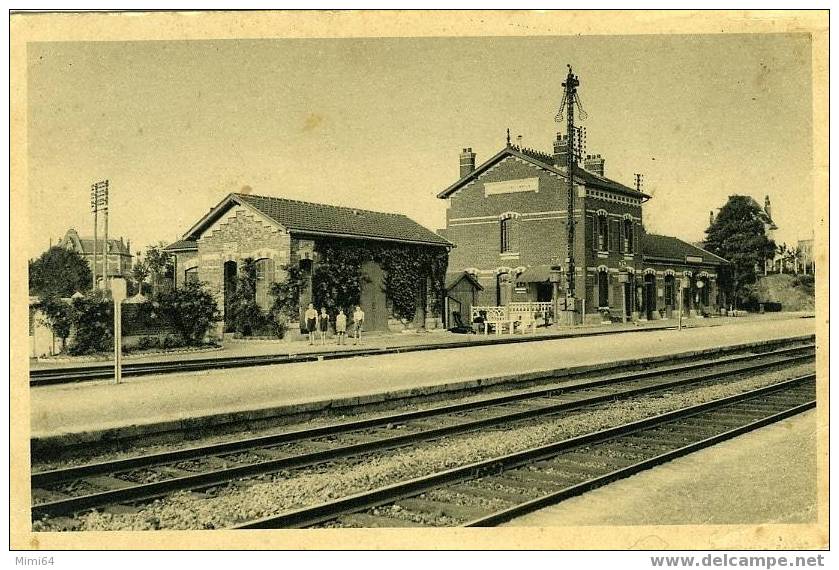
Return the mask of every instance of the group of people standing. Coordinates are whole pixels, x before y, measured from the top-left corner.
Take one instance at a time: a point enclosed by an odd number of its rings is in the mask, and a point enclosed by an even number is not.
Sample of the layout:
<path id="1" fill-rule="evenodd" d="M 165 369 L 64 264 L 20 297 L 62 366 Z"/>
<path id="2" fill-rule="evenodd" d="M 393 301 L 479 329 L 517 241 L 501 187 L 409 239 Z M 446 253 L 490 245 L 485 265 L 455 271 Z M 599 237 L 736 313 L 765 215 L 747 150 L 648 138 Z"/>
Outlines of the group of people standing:
<path id="1" fill-rule="evenodd" d="M 322 307 L 320 313 L 315 309 L 313 304 L 310 303 L 304 315 L 306 330 L 307 331 L 310 345 L 315 344 L 317 334 L 319 333 L 321 344 L 325 344 L 327 333 L 329 329 L 330 318 L 325 307 Z M 341 345 L 346 344 L 347 324 L 348 326 L 347 317 L 342 308 L 340 308 L 334 322 L 334 327 L 337 339 L 337 344 Z M 352 315 L 352 332 L 354 336 L 354 344 L 358 344 L 361 340 L 361 334 L 365 316 L 363 311 L 357 304 Z"/>

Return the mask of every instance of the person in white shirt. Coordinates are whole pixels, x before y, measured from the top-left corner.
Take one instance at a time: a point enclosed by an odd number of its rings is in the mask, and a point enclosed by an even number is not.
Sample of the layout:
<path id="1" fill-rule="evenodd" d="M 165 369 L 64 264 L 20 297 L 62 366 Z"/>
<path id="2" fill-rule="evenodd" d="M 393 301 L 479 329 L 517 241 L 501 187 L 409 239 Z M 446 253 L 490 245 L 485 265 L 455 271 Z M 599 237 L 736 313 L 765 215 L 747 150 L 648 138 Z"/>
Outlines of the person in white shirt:
<path id="1" fill-rule="evenodd" d="M 313 345 L 315 341 L 318 321 L 318 314 L 311 302 L 304 314 L 304 316 L 310 345 Z"/>
<path id="2" fill-rule="evenodd" d="M 361 340 L 361 334 L 365 315 L 363 310 L 357 305 L 353 314 L 353 328 L 355 335 L 355 339 L 354 344 L 357 345 Z"/>

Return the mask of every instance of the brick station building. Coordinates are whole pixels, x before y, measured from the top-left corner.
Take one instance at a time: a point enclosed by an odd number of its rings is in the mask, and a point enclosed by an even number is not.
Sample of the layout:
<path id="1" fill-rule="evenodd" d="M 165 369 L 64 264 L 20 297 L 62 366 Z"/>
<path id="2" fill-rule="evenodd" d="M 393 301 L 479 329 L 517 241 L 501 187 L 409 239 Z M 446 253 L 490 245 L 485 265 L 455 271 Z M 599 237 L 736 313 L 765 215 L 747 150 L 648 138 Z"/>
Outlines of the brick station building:
<path id="1" fill-rule="evenodd" d="M 447 201 L 446 228 L 439 233 L 456 245 L 449 258 L 449 281 L 466 272 L 480 282 L 476 305 L 501 306 L 521 302 L 554 302 L 565 297 L 566 280 L 563 271 L 567 240 L 567 135 L 558 134 L 551 154 L 510 144 L 509 133 L 506 145 L 479 166 L 470 147 L 460 152 L 460 178 L 437 195 Z M 699 315 L 717 312 L 726 303 L 716 284 L 719 270 L 728 261 L 677 238 L 646 233 L 643 223 L 643 204 L 652 197 L 638 190 L 605 177 L 605 158 L 590 155 L 575 171 L 574 188 L 576 297 L 584 300 L 585 321 L 599 321 L 607 310 L 611 319 L 651 320 L 670 317 L 678 307 L 678 291 L 682 284 L 685 314 Z"/>
<path id="2" fill-rule="evenodd" d="M 270 291 L 272 283 L 285 281 L 287 274 L 284 266 L 297 263 L 301 269 L 304 284 L 300 300 L 300 315 L 313 298 L 312 279 L 319 262 L 319 245 L 334 240 L 347 240 L 367 246 L 375 244 L 404 245 L 433 251 L 437 255 L 446 255 L 452 244 L 440 236 L 403 215 L 305 202 L 274 197 L 240 194 L 230 194 L 193 225 L 180 240 L 164 248 L 175 257 L 175 286 L 179 287 L 192 280 L 205 282 L 216 292 L 220 308 L 224 308 L 234 288 L 242 261 L 248 257 L 256 261 L 257 275 L 256 301 L 262 309 L 268 309 L 274 303 Z M 365 330 L 386 330 L 391 326 L 392 316 L 384 285 L 384 272 L 375 261 L 366 261 L 361 266 L 361 305 L 365 313 Z M 417 299 L 417 315 L 434 316 L 426 314 L 426 298 Z M 343 307 L 351 316 L 352 307 Z M 327 307 L 332 312 L 338 307 Z"/>

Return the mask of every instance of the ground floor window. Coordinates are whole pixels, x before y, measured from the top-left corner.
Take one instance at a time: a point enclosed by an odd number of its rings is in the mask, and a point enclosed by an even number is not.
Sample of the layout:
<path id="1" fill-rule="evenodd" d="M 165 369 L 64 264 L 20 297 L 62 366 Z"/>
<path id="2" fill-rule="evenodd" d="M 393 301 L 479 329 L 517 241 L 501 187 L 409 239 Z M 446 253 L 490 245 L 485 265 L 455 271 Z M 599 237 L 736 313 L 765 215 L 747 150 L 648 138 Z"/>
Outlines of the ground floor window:
<path id="1" fill-rule="evenodd" d="M 598 279 L 598 307 L 609 307 L 608 292 L 609 287 L 608 278 L 608 273 L 605 271 L 600 271 L 597 273 Z"/>
<path id="2" fill-rule="evenodd" d="M 265 258 L 255 261 L 257 277 L 256 290 L 256 300 L 257 304 L 261 309 L 266 310 L 270 309 L 272 302 L 270 291 L 271 284 L 273 280 L 274 270 L 274 263 L 272 259 Z"/>
<path id="3" fill-rule="evenodd" d="M 184 283 L 186 284 L 191 283 L 198 282 L 199 278 L 198 273 L 198 267 L 195 267 L 184 270 Z"/>
<path id="4" fill-rule="evenodd" d="M 675 277 L 671 275 L 667 275 L 664 280 L 664 302 L 665 306 L 675 306 Z"/>

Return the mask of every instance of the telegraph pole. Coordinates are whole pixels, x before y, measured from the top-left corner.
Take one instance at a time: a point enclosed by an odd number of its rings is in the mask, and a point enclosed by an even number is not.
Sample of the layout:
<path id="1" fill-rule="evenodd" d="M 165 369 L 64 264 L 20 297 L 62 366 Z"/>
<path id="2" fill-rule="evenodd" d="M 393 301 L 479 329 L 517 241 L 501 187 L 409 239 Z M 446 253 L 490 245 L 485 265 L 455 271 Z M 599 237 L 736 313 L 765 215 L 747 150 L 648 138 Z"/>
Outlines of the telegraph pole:
<path id="1" fill-rule="evenodd" d="M 565 81 L 562 85 L 565 89 L 562 103 L 556 121 L 561 121 L 563 110 L 566 114 L 568 146 L 566 160 L 567 184 L 567 231 L 566 254 L 566 278 L 567 282 L 564 312 L 565 316 L 564 321 L 568 324 L 576 324 L 575 276 L 576 272 L 574 254 L 575 232 L 575 208 L 574 175 L 577 159 L 577 142 L 582 143 L 582 134 L 575 129 L 574 116 L 574 105 L 580 106 L 577 94 L 577 88 L 580 84 L 577 76 L 573 74 L 572 68 L 568 64 L 568 74 Z M 579 141 L 574 140 L 579 137 Z"/>
<path id="2" fill-rule="evenodd" d="M 94 214 L 93 250 L 92 281 L 93 290 L 96 290 L 97 274 L 97 252 L 98 230 L 98 190 L 96 184 L 91 184 L 91 208 Z"/>
<path id="3" fill-rule="evenodd" d="M 93 283 L 93 288 L 96 289 L 98 252 L 98 214 L 100 207 L 104 206 L 105 216 L 105 231 L 106 237 L 105 256 L 105 260 L 103 265 L 107 266 L 107 226 L 108 180 L 93 183 L 91 186 L 91 208 L 94 214 L 93 267 L 92 265 Z M 103 282 L 107 283 L 107 278 L 103 273 Z"/>
<path id="4" fill-rule="evenodd" d="M 110 286 L 108 280 L 109 248 L 110 250 L 108 239 L 109 197 L 109 181 L 106 179 L 103 186 L 104 216 L 104 227 L 103 268 L 103 285 L 107 290 Z"/>

